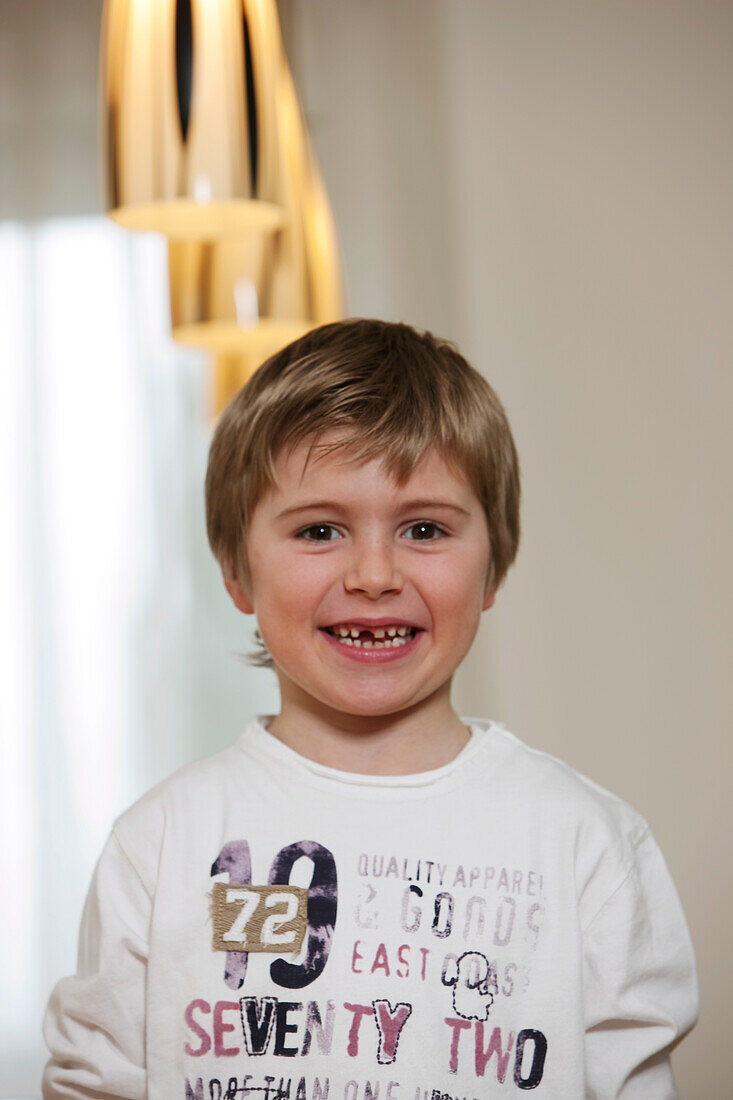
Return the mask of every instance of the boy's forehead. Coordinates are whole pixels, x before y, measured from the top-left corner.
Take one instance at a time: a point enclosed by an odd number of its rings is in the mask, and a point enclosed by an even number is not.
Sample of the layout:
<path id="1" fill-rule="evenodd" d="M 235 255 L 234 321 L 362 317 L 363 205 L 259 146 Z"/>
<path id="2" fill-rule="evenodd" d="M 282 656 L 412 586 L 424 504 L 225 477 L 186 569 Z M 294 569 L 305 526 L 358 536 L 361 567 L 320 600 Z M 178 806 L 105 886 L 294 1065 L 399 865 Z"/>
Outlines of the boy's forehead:
<path id="1" fill-rule="evenodd" d="M 289 451 L 283 449 L 276 457 L 274 465 L 277 482 L 266 494 L 281 501 L 284 497 L 300 499 L 327 487 L 330 499 L 342 497 L 347 501 L 356 484 L 378 490 L 386 495 L 400 496 L 417 488 L 427 491 L 440 485 L 444 494 L 448 493 L 459 504 L 468 501 L 474 494 L 467 477 L 458 464 L 446 462 L 436 446 L 427 450 L 405 481 L 399 482 L 395 473 L 388 468 L 384 457 L 378 454 L 367 458 L 357 458 L 354 452 L 356 441 L 343 437 L 343 433 L 330 433 L 315 440 L 309 439 L 302 441 Z M 337 444 L 341 444 L 336 449 L 324 450 Z M 434 496 L 434 491 L 427 494 Z"/>

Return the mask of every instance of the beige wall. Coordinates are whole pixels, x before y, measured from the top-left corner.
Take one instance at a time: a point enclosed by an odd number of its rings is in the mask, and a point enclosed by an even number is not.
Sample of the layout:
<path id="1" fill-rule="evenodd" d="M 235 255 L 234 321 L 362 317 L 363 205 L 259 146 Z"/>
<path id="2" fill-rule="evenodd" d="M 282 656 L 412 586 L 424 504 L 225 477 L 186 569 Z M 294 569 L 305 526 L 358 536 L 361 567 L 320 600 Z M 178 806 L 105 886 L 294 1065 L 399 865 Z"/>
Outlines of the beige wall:
<path id="1" fill-rule="evenodd" d="M 101 210 L 100 170 L 97 146 L 97 75 L 99 36 L 103 0 L 0 0 L 0 218 L 26 219 L 96 213 Z"/>
<path id="2" fill-rule="evenodd" d="M 676 1054 L 682 1100 L 729 1097 L 733 1055 L 725 1030 L 731 976 L 728 917 L 731 902 L 731 607 L 733 342 L 733 139 L 733 5 L 708 3 L 508 3 L 488 0 L 288 0 L 282 4 L 289 47 L 341 231 L 353 314 L 378 314 L 422 324 L 454 339 L 499 390 L 514 424 L 524 475 L 524 537 L 519 559 L 456 682 L 455 701 L 464 714 L 492 714 L 532 744 L 558 755 L 631 802 L 651 823 L 678 884 L 698 952 L 703 1007 L 700 1024 Z"/>

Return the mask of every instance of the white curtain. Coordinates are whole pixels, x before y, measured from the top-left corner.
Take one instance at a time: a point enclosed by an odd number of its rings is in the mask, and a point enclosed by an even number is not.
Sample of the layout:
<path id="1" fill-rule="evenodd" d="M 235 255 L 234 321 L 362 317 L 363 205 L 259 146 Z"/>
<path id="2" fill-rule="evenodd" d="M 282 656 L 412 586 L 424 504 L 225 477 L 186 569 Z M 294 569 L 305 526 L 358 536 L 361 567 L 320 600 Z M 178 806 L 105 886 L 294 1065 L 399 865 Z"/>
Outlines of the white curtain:
<path id="1" fill-rule="evenodd" d="M 250 714 L 277 711 L 276 683 L 271 673 L 244 667 L 235 654 L 252 648 L 253 624 L 230 608 L 204 537 L 203 481 L 210 433 L 205 360 L 176 348 L 169 338 L 165 241 L 154 235 L 130 236 L 102 218 L 28 224 L 0 223 L 0 618 L 0 865 L 5 893 L 0 919 L 0 1097 L 36 1097 L 45 1056 L 40 1029 L 45 1002 L 56 979 L 74 970 L 78 924 L 91 871 L 114 818 L 147 788 L 184 762 L 227 745 Z"/>

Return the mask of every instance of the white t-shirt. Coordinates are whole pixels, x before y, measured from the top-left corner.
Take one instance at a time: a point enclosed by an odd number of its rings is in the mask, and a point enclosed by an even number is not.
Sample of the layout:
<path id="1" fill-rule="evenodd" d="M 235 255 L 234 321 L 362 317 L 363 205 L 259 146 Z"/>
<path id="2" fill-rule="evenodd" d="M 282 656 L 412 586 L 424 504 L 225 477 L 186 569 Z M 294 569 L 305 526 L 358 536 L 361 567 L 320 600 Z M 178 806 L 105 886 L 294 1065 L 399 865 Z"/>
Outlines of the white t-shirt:
<path id="1" fill-rule="evenodd" d="M 43 1097 L 119 1097 L 155 1100 L 431 1100 L 516 1096 L 530 1090 L 540 1100 L 672 1100 L 676 1095 L 668 1049 L 694 1024 L 698 1009 L 694 956 L 683 912 L 663 857 L 644 820 L 624 802 L 552 757 L 527 747 L 498 723 L 466 718 L 472 739 L 454 760 L 439 769 L 414 775 L 381 777 L 341 772 L 307 760 L 267 733 L 268 716 L 258 716 L 227 751 L 187 766 L 148 793 L 117 820 L 94 874 L 83 917 L 77 975 L 59 982 L 49 1001 L 44 1030 L 51 1057 L 44 1076 Z"/>

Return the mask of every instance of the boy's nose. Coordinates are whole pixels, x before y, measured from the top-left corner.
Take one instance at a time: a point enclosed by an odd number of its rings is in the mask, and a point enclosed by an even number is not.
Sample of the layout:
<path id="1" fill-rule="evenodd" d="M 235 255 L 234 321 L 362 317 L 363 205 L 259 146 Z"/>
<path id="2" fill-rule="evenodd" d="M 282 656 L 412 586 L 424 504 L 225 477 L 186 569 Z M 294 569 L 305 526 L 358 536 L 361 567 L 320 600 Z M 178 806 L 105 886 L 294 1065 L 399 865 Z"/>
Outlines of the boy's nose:
<path id="1" fill-rule="evenodd" d="M 355 547 L 344 576 L 344 586 L 349 591 L 361 591 L 375 599 L 386 592 L 400 592 L 405 581 L 396 566 L 392 549 L 379 544 L 375 545 Z"/>

